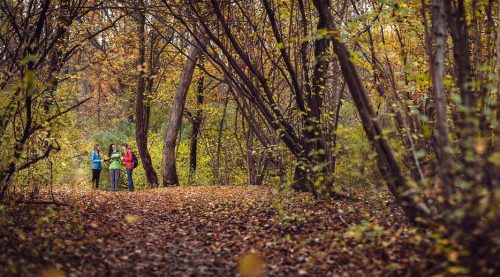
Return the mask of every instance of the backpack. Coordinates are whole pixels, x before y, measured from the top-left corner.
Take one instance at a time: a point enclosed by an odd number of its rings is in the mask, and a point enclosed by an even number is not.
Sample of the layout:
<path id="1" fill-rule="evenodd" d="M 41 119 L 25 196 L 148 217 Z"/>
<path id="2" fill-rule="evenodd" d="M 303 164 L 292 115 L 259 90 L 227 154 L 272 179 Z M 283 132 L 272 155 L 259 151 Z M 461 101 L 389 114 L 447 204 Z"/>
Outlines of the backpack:
<path id="1" fill-rule="evenodd" d="M 132 153 L 132 161 L 133 167 L 131 168 L 135 169 L 138 165 L 138 159 L 136 155 L 134 154 L 136 153 Z"/>

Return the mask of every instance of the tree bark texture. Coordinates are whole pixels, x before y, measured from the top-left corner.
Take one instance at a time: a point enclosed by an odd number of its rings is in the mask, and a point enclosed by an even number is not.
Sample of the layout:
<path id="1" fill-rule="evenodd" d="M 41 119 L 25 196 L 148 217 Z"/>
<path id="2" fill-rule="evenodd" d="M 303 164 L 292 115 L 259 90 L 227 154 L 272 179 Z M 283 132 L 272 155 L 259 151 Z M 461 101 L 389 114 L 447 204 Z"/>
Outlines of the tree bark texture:
<path id="1" fill-rule="evenodd" d="M 434 46 L 432 79 L 432 83 L 434 95 L 434 101 L 436 121 L 436 139 L 439 166 L 438 171 L 438 177 L 447 197 L 451 194 L 450 188 L 447 186 L 450 160 L 448 136 L 447 111 L 447 101 L 444 89 L 445 67 L 445 57 L 447 30 L 446 21 L 446 13 L 444 3 L 438 0 L 434 0 L 432 3 L 432 26 L 435 44 Z"/>
<path id="2" fill-rule="evenodd" d="M 413 196 L 410 192 L 412 191 L 401 171 L 401 169 L 395 158 L 393 151 L 391 147 L 385 138 L 372 105 L 369 100 L 368 93 L 354 64 L 351 59 L 351 55 L 345 44 L 333 35 L 332 39 L 334 51 L 338 58 L 341 69 L 362 122 L 365 131 L 369 139 L 376 150 L 379 170 L 386 182 L 390 191 L 403 208 L 410 220 L 414 221 L 418 216 L 422 216 L 424 211 L 421 204 L 417 204 Z M 337 33 L 336 27 L 330 12 L 330 0 L 314 0 L 314 4 L 318 12 L 320 18 L 326 22 L 326 29 L 334 34 Z"/>
<path id="3" fill-rule="evenodd" d="M 204 86 L 204 77 L 201 77 L 198 81 L 196 93 L 197 106 L 195 115 L 192 118 L 192 131 L 190 139 L 190 157 L 189 162 L 190 166 L 189 171 L 189 183 L 193 183 L 195 178 L 197 166 L 197 156 L 198 136 L 201 126 L 203 118 L 203 112 L 201 106 L 203 104 L 204 96 L 203 92 Z"/>
<path id="4" fill-rule="evenodd" d="M 146 81 L 145 62 L 146 49 L 145 18 L 144 11 L 138 10 L 137 14 L 138 23 L 137 28 L 138 26 L 139 43 L 138 48 L 139 52 L 137 64 L 139 69 L 138 75 L 136 95 L 135 96 L 135 115 L 136 141 L 139 154 L 142 164 L 144 170 L 150 187 L 158 187 L 158 178 L 153 166 L 151 157 L 147 147 L 150 111 L 148 104 L 145 103 Z"/>
<path id="5" fill-rule="evenodd" d="M 182 121 L 182 117 L 184 109 L 186 97 L 189 89 L 196 64 L 201 52 L 199 47 L 193 43 L 190 50 L 183 68 L 173 101 L 172 107 L 170 113 L 170 117 L 164 138 L 162 156 L 162 174 L 163 180 L 162 182 L 163 186 L 178 185 L 179 183 L 178 176 L 176 170 L 175 148 L 176 140 Z"/>

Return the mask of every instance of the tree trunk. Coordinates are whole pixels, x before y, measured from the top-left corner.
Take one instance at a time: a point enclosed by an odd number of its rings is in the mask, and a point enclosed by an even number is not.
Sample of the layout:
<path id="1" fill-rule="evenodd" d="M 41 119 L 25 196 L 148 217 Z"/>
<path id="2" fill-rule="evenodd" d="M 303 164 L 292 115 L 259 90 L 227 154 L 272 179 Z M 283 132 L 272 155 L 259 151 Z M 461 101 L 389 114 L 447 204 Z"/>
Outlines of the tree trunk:
<path id="1" fill-rule="evenodd" d="M 145 102 L 144 98 L 146 87 L 146 73 L 144 69 L 146 47 L 145 44 L 146 37 L 145 32 L 145 18 L 144 11 L 138 10 L 137 14 L 138 22 L 138 27 L 139 43 L 138 47 L 139 53 L 137 64 L 140 69 L 138 75 L 137 87 L 135 99 L 136 142 L 140 158 L 150 187 L 158 187 L 158 178 L 153 166 L 150 154 L 147 147 L 148 137 L 149 118 L 150 112 L 149 106 Z"/>
<path id="2" fill-rule="evenodd" d="M 334 50 L 338 58 L 341 69 L 362 122 L 365 131 L 369 139 L 373 145 L 377 153 L 378 167 L 391 192 L 402 207 L 410 220 L 414 221 L 418 217 L 428 212 L 423 204 L 417 204 L 411 193 L 411 189 L 403 175 L 392 150 L 388 142 L 384 139 L 384 135 L 378 121 L 372 105 L 368 97 L 368 94 L 355 65 L 350 58 L 352 57 L 345 44 L 341 42 L 334 35 L 332 39 Z M 314 4 L 320 17 L 326 22 L 326 28 L 336 34 L 337 30 L 330 12 L 330 0 L 314 0 Z"/>
<path id="3" fill-rule="evenodd" d="M 496 60 L 497 82 L 496 104 L 496 118 L 497 122 L 500 122 L 500 23 L 497 26 L 496 50 Z M 496 131 L 495 129 L 495 134 L 497 137 L 496 142 L 494 146 L 496 150 L 500 149 L 500 139 L 498 139 L 498 136 L 500 136 L 500 127 L 497 126 Z M 498 22 L 500 22 L 500 4 L 500 0 L 498 2 Z"/>
<path id="4" fill-rule="evenodd" d="M 337 104 L 335 108 L 335 114 L 333 127 L 332 144 L 332 150 L 334 153 L 332 154 L 331 163 L 332 169 L 331 167 L 331 172 L 335 177 L 336 165 L 337 158 L 335 150 L 336 152 L 336 150 L 338 135 L 337 130 L 338 132 L 338 128 L 340 116 L 340 110 L 342 106 L 342 100 L 345 88 L 345 81 L 342 85 L 341 90 L 339 93 Z"/>
<path id="5" fill-rule="evenodd" d="M 101 103 L 102 87 L 100 83 L 99 83 L 98 87 L 98 91 L 97 108 L 97 121 L 98 129 L 101 130 L 102 115 L 101 114 Z"/>
<path id="6" fill-rule="evenodd" d="M 444 0 L 445 11 L 449 14 L 447 15 L 448 26 L 453 43 L 453 51 L 455 63 L 455 76 L 457 79 L 457 83 L 461 93 L 461 103 L 464 107 L 460 113 L 460 119 L 457 125 L 462 133 L 460 138 L 467 139 L 471 139 L 474 134 L 474 127 L 469 118 L 476 110 L 476 100 L 477 96 L 472 84 L 474 79 L 470 54 L 470 44 L 466 19 L 465 4 L 463 0 L 459 0 L 458 3 L 454 3 L 450 0 Z"/>
<path id="7" fill-rule="evenodd" d="M 221 145 L 222 133 L 225 119 L 227 111 L 227 107 L 229 99 L 229 95 L 230 91 L 232 88 L 231 86 L 227 86 L 229 91 L 225 99 L 224 104 L 222 116 L 221 120 L 219 124 L 218 133 L 217 146 L 216 159 L 215 170 L 215 174 L 214 178 L 218 184 L 220 181 L 220 165 Z"/>
<path id="8" fill-rule="evenodd" d="M 245 128 L 244 122 L 242 119 L 242 130 L 246 137 L 245 136 L 246 155 L 245 155 L 247 167 L 248 183 L 252 185 L 256 185 L 257 183 L 258 170 L 256 152 L 254 148 L 254 136 L 252 128 Z"/>
<path id="9" fill-rule="evenodd" d="M 333 180 L 332 175 L 329 171 L 330 168 L 327 149 L 321 126 L 321 114 L 323 98 L 326 81 L 326 75 L 330 62 L 325 56 L 329 46 L 329 39 L 325 37 L 315 41 L 315 46 L 314 50 L 315 58 L 315 62 L 312 79 L 312 84 L 311 93 L 306 94 L 306 99 L 307 105 L 305 121 L 305 127 L 303 131 L 305 148 L 305 156 L 300 159 L 297 168 L 298 172 L 294 175 L 299 179 L 294 179 L 293 188 L 298 191 L 311 191 L 315 196 L 326 195 L 330 195 L 333 191 Z M 325 28 L 327 23 L 324 18 L 320 18 L 316 28 L 319 30 Z M 306 171 L 301 173 L 304 167 Z"/>
<path id="10" fill-rule="evenodd" d="M 448 27 L 453 43 L 453 52 L 455 64 L 455 75 L 460 92 L 461 107 L 456 125 L 458 132 L 458 144 L 462 155 L 459 156 L 460 163 L 468 170 L 463 170 L 463 176 L 465 180 L 471 184 L 479 183 L 483 184 L 482 180 L 478 180 L 478 176 L 481 177 L 480 171 L 479 158 L 473 149 L 472 150 L 479 129 L 474 126 L 479 123 L 475 115 L 478 111 L 477 107 L 478 91 L 473 85 L 475 79 L 474 72 L 471 60 L 470 43 L 465 7 L 466 3 L 462 0 L 455 1 L 445 0 L 444 4 L 447 14 Z"/>
<path id="11" fill-rule="evenodd" d="M 203 92 L 204 86 L 204 77 L 202 76 L 198 81 L 196 100 L 197 98 L 197 104 L 196 113 L 192 119 L 192 129 L 190 147 L 190 158 L 189 162 L 190 166 L 189 171 L 189 182 L 190 184 L 194 182 L 197 166 L 197 154 L 198 136 L 202 122 L 203 117 L 201 106 L 203 104 L 204 96 Z"/>
<path id="12" fill-rule="evenodd" d="M 168 125 L 164 138 L 162 157 L 162 166 L 163 186 L 178 185 L 179 182 L 176 170 L 175 151 L 175 144 L 178 132 L 181 125 L 183 111 L 187 94 L 198 58 L 201 52 L 199 47 L 196 45 L 192 45 L 181 74 L 180 79 L 173 102 L 170 114 L 170 117 Z"/>
<path id="13" fill-rule="evenodd" d="M 432 25 L 435 42 L 435 47 L 433 57 L 432 86 L 433 84 L 434 99 L 436 122 L 436 139 L 438 158 L 438 177 L 443 187 L 446 198 L 451 194 L 450 188 L 447 186 L 450 163 L 450 156 L 449 151 L 447 115 L 447 103 L 444 88 L 445 66 L 444 62 L 445 58 L 445 52 L 447 32 L 446 25 L 446 15 L 444 3 L 438 0 L 433 0 L 432 7 Z"/>

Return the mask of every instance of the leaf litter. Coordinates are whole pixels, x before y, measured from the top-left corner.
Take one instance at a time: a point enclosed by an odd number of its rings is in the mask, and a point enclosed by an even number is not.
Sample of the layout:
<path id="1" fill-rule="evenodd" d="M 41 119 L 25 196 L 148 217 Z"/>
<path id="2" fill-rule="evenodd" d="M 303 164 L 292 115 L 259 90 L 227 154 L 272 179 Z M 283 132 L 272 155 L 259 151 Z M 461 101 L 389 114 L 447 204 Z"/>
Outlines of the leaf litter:
<path id="1" fill-rule="evenodd" d="M 171 187 L 137 192 L 73 191 L 56 190 L 55 195 L 60 201 L 71 205 L 46 206 L 23 204 L 2 205 L 0 240 L 0 275 L 37 275 L 50 276 L 113 275 L 127 276 L 142 275 L 197 276 L 294 276 L 411 275 L 421 271 L 422 257 L 416 229 L 408 225 L 401 212 L 387 194 L 367 191 L 363 194 L 339 200 L 315 200 L 305 193 L 274 194 L 269 187 L 207 186 Z"/>

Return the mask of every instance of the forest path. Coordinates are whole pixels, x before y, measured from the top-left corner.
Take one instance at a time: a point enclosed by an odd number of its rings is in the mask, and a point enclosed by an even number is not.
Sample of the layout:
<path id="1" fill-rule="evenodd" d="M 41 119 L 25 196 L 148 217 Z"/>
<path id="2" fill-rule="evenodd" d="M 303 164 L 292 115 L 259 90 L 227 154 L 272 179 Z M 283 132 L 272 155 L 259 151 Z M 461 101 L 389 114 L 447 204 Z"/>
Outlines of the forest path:
<path id="1" fill-rule="evenodd" d="M 164 273 L 175 275 L 235 275 L 237 256 L 249 252 L 254 245 L 268 242 L 261 226 L 273 215 L 265 210 L 259 211 L 257 202 L 263 191 L 259 189 L 237 189 L 229 187 L 196 187 L 194 188 L 172 188 L 155 190 L 144 192 L 97 193 L 98 197 L 103 197 L 102 202 L 94 202 L 95 207 L 105 212 L 101 214 L 88 210 L 87 222 L 102 238 L 96 237 L 97 243 L 95 251 L 106 257 L 100 265 L 102 271 L 120 275 L 133 272 Z"/>
<path id="2" fill-rule="evenodd" d="M 207 186 L 156 189 L 134 193 L 124 192 L 87 191 L 57 196 L 74 202 L 73 207 L 60 207 L 63 215 L 78 214 L 78 222 L 83 225 L 83 232 L 77 243 L 63 241 L 66 252 L 56 249 L 47 250 L 36 268 L 42 268 L 53 264 L 69 275 L 108 275 L 131 276 L 135 275 L 188 276 L 233 276 L 237 274 L 239 264 L 246 268 L 253 264 L 262 264 L 269 276 L 298 275 L 320 276 L 357 275 L 407 272 L 410 259 L 402 250 L 408 242 L 394 240 L 394 231 L 398 234 L 405 229 L 398 209 L 376 209 L 367 201 L 342 200 L 338 201 L 315 201 L 308 194 L 272 195 L 271 189 L 263 187 Z"/>

